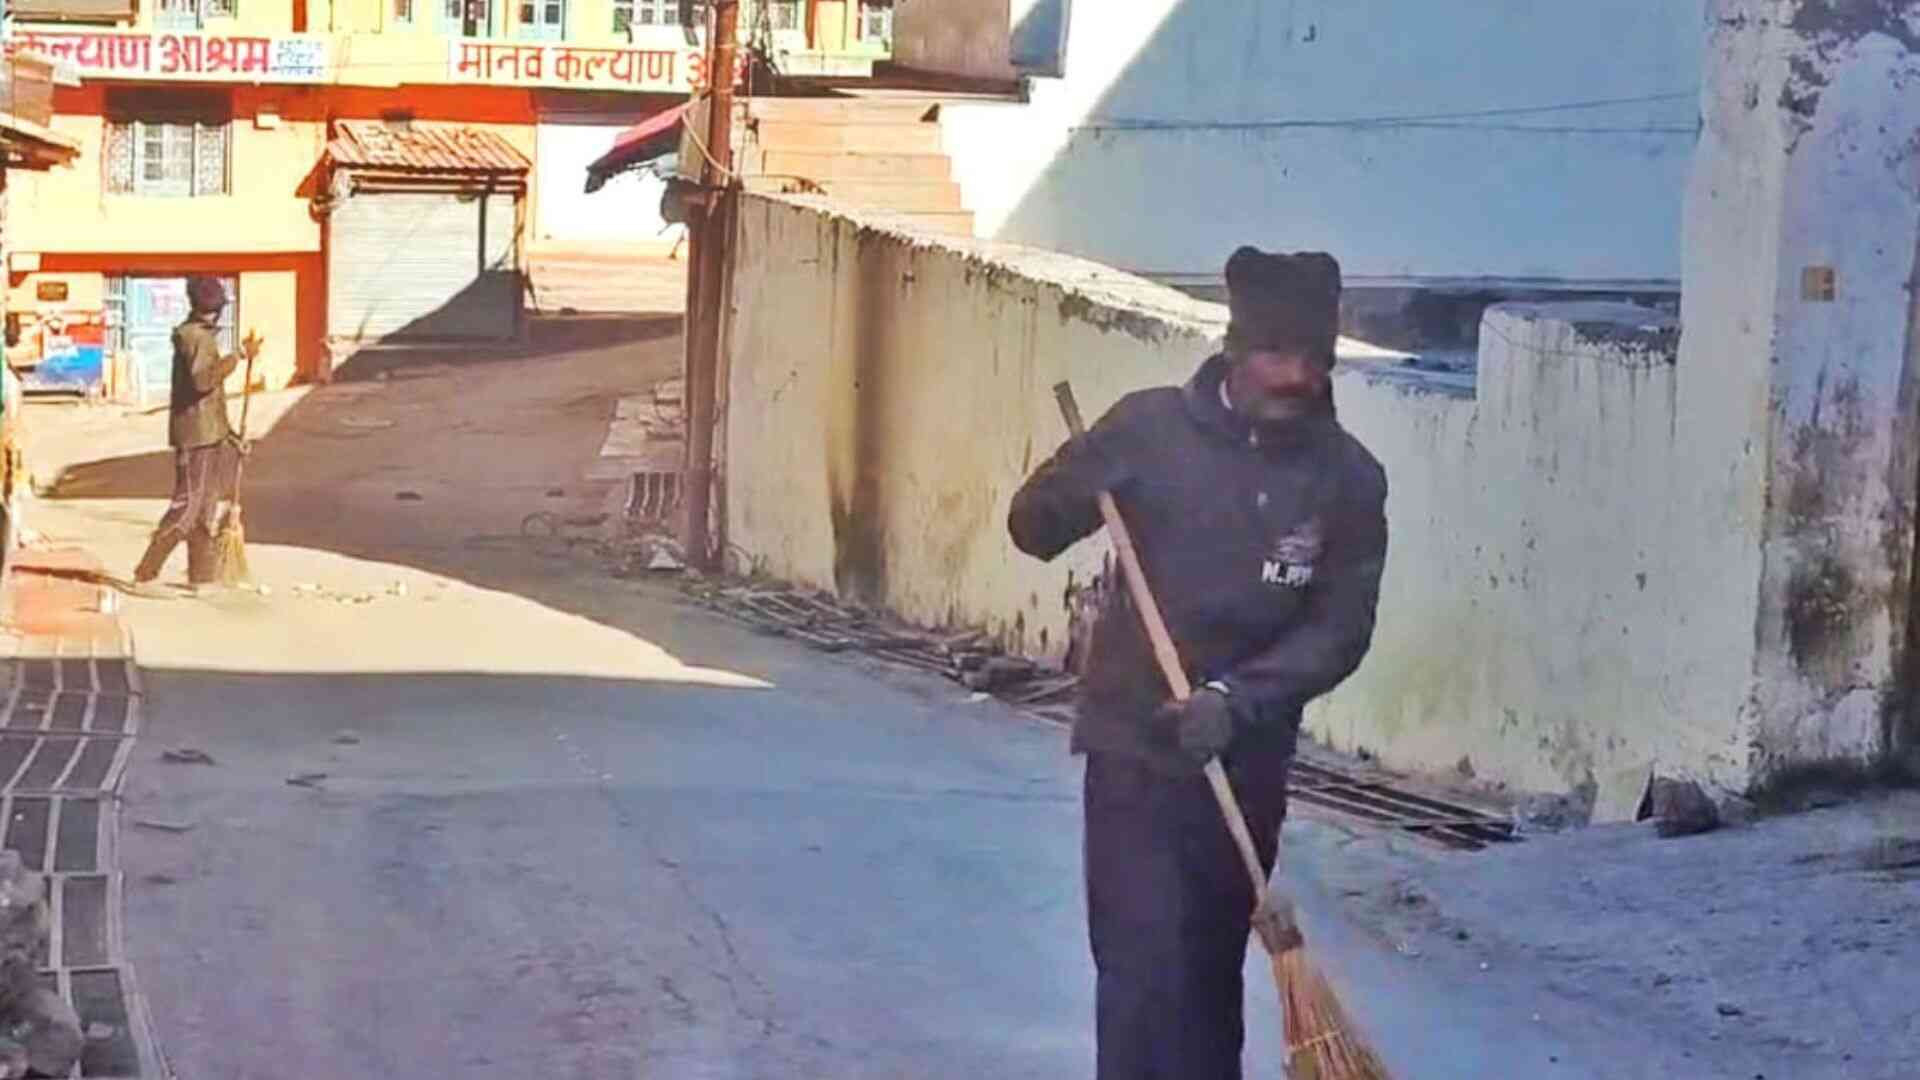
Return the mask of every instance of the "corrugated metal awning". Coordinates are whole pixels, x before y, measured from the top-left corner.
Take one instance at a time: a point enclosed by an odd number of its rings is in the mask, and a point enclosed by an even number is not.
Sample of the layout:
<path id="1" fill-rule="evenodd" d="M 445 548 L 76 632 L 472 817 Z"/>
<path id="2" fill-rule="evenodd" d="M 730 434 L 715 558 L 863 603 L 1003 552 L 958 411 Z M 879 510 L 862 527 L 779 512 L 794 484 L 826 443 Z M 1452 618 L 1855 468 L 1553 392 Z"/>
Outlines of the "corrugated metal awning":
<path id="1" fill-rule="evenodd" d="M 678 151 L 680 126 L 691 104 L 684 103 L 653 115 L 615 136 L 612 148 L 589 166 L 586 187 L 587 192 L 597 191 L 610 177 Z"/>
<path id="2" fill-rule="evenodd" d="M 69 164 L 79 157 L 82 148 L 78 141 L 44 126 L 6 113 L 0 113 L 0 149 L 4 149 L 6 165 L 38 170 Z"/>
<path id="3" fill-rule="evenodd" d="M 531 161 L 502 137 L 492 132 L 468 127 L 420 127 L 376 121 L 340 121 L 327 153 L 335 166 L 430 175 L 483 175 L 524 174 L 531 169 Z"/>

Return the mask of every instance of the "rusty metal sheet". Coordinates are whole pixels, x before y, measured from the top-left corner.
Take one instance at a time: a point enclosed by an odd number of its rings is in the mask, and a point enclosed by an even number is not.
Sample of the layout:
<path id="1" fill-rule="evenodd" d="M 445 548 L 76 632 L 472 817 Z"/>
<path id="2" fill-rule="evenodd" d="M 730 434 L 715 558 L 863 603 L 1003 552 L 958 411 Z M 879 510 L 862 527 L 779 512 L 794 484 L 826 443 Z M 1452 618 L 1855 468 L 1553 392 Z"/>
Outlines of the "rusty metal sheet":
<path id="1" fill-rule="evenodd" d="M 499 135 L 479 128 L 402 126 L 379 121 L 340 121 L 328 152 L 336 166 L 424 173 L 524 174 L 532 168 L 529 159 Z"/>

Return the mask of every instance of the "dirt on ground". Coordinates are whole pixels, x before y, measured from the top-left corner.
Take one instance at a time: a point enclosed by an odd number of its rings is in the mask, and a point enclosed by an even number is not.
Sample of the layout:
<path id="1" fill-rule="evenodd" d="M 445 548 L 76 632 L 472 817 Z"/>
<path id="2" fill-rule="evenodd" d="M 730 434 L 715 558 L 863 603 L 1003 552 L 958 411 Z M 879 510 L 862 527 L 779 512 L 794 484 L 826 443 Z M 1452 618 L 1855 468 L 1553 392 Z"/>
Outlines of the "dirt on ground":
<path id="1" fill-rule="evenodd" d="M 1332 901 L 1316 912 L 1322 930 L 1337 920 L 1368 947 L 1345 951 L 1373 986 L 1452 987 L 1447 1015 L 1489 1028 L 1488 1046 L 1540 1047 L 1536 1075 L 1879 1079 L 1911 1076 L 1920 1053 L 1920 935 L 1920 793 L 1887 792 L 1693 837 L 1661 839 L 1648 824 L 1544 834 L 1470 854 L 1446 852 L 1412 837 L 1298 812 L 1287 833 L 1286 879 Z M 562 615 L 609 631 L 573 634 L 541 664 L 622 671 L 667 616 L 645 585 L 617 581 L 591 560 L 537 550 L 518 539 L 527 514 L 591 515 L 603 509 L 618 482 L 587 479 L 620 400 L 679 372 L 678 320 L 584 320 L 543 324 L 540 347 L 493 357 L 387 353 L 331 385 L 271 394 L 254 403 L 260 434 L 245 477 L 250 559 L 271 593 L 200 603 L 130 601 L 146 662 L 172 668 L 367 672 L 389 664 L 416 670 L 514 671 L 516 635 L 562 633 Z M 53 490 L 29 510 L 28 527 L 95 548 L 112 567 L 130 566 L 172 483 L 162 416 L 45 403 L 31 409 L 29 453 L 37 478 Z M 1438 1005 L 1424 993 L 1396 1002 L 1383 990 L 1382 1023 L 1418 1026 Z M 434 643 L 452 625 L 486 620 L 494 632 Z M 784 652 L 781 664 L 847 664 L 849 660 Z M 1613 1071 L 1572 1068 L 1562 1057 L 1618 1062 Z M 772 683 L 796 677 L 792 666 L 757 672 Z"/>

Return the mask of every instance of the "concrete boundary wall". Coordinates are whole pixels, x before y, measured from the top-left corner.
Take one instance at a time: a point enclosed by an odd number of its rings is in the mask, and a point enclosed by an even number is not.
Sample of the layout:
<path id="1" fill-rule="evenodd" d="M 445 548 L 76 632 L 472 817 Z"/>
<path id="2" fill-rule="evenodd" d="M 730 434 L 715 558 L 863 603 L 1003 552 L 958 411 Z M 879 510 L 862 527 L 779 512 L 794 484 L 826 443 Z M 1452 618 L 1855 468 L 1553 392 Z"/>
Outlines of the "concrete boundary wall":
<path id="1" fill-rule="evenodd" d="M 1675 397 L 1676 324 L 1666 315 L 1618 304 L 1497 307 L 1487 315 L 1479 387 L 1367 359 L 1350 343 L 1335 389 L 1342 417 L 1387 466 L 1393 536 L 1376 648 L 1359 675 L 1309 717 L 1319 738 L 1408 769 L 1469 769 L 1479 778 L 1526 790 L 1590 789 L 1647 766 L 1744 787 L 1747 753 L 1741 708 L 1753 668 L 1757 536 L 1708 535 L 1672 507 L 1669 492 L 1686 469 Z M 1008 501 L 1024 477 L 1065 436 L 1049 388 L 1070 378 L 1090 416 L 1137 387 L 1182 381 L 1218 341 L 1225 310 L 1080 259 L 990 243 L 918 236 L 882 216 L 853 214 L 807 198 L 744 198 L 730 323 L 726 458 L 729 536 L 769 574 L 888 606 L 920 624 L 987 626 L 1011 646 L 1055 658 L 1064 650 L 1072 591 L 1103 568 L 1105 541 L 1087 542 L 1050 567 L 1017 554 L 1003 531 Z M 1738 586 L 1679 570 L 1718 559 Z"/>

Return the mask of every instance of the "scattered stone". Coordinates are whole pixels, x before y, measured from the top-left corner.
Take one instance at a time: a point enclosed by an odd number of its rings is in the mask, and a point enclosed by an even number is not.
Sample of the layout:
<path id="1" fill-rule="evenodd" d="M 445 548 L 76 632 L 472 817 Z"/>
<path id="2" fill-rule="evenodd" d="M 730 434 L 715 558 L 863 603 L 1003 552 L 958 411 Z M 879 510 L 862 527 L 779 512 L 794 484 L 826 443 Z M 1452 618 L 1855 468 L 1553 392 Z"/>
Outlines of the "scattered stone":
<path id="1" fill-rule="evenodd" d="M 135 819 L 133 823 L 135 827 L 158 831 L 174 833 L 184 833 L 195 829 L 195 824 L 190 822 L 178 822 L 155 819 Z"/>
<path id="2" fill-rule="evenodd" d="M 194 748 L 175 748 L 162 751 L 161 759 L 170 763 L 189 764 L 216 765 L 215 760 L 207 752 Z"/>
<path id="3" fill-rule="evenodd" d="M 1653 979 L 1653 985 L 1656 987 L 1664 987 L 1669 985 L 1674 981 L 1672 975 L 1668 973 L 1662 972 L 1656 974 Z"/>
<path id="4" fill-rule="evenodd" d="M 412 502 L 423 501 L 423 497 L 419 492 L 411 490 L 402 490 L 395 493 L 395 499 L 399 501 Z"/>
<path id="5" fill-rule="evenodd" d="M 1920 839 L 1905 837 L 1884 837 L 1876 840 L 1869 846 L 1861 859 L 1866 870 L 1899 870 L 1920 867 Z"/>
<path id="6" fill-rule="evenodd" d="M 1720 823 L 1729 827 L 1741 827 L 1751 824 L 1758 815 L 1757 806 L 1751 799 L 1735 794 L 1726 794 L 1716 801 Z"/>
<path id="7" fill-rule="evenodd" d="M 566 493 L 564 488 L 555 487 L 548 489 L 545 493 L 547 498 L 563 498 Z"/>
<path id="8" fill-rule="evenodd" d="M 1712 798 L 1695 782 L 1656 778 L 1650 787 L 1648 801 L 1651 817 L 1655 818 L 1658 836 L 1670 838 L 1701 834 L 1717 828 L 1720 824 L 1718 808 Z"/>
<path id="9" fill-rule="evenodd" d="M 104 1041 L 115 1037 L 118 1033 L 118 1028 L 113 1025 L 97 1022 L 88 1025 L 86 1032 L 86 1038 L 90 1041 Z"/>
<path id="10" fill-rule="evenodd" d="M 1035 665 L 1030 661 L 1018 657 L 993 656 L 988 658 L 975 669 L 964 673 L 960 681 L 971 690 L 987 691 L 1030 679 L 1035 671 Z"/>
<path id="11" fill-rule="evenodd" d="M 1586 817 L 1585 810 L 1577 798 L 1569 794 L 1542 794 L 1523 797 L 1514 804 L 1512 815 L 1516 830 L 1522 833 L 1555 833 L 1584 824 Z"/>
<path id="12" fill-rule="evenodd" d="M 177 879 L 171 875 L 163 873 L 153 873 L 146 875 L 142 880 L 149 884 L 159 886 L 170 886 L 178 883 Z"/>
<path id="13" fill-rule="evenodd" d="M 1460 929 L 1455 932 L 1455 939 L 1462 942 L 1469 941 L 1471 937 L 1470 932 L 1465 929 Z"/>
<path id="14" fill-rule="evenodd" d="M 1596 825 L 1634 822 L 1643 818 L 1652 777 L 1652 766 L 1646 762 L 1607 771 L 1597 778 L 1591 821 Z"/>
<path id="15" fill-rule="evenodd" d="M 36 958 L 47 945 L 51 924 L 44 877 L 27 869 L 19 853 L 11 850 L 0 852 L 0 1033 L 0 1079 L 30 1075 L 69 1075 L 79 1058 L 83 1043 L 79 1017 L 59 996 L 38 986 Z"/>
<path id="16" fill-rule="evenodd" d="M 362 742 L 361 736 L 356 732 L 350 729 L 343 729 L 331 740 L 337 745 L 349 746 L 358 745 Z"/>
<path id="17" fill-rule="evenodd" d="M 308 788 L 319 788 L 328 777 L 328 774 L 323 772 L 307 772 L 298 774 L 289 778 L 286 783 L 290 785 Z"/>
<path id="18" fill-rule="evenodd" d="M 1716 1010 L 1719 1015 L 1723 1017 L 1738 1017 L 1744 1015 L 1744 1011 L 1740 1006 L 1726 1002 L 1722 1002 L 1716 1005 Z"/>

